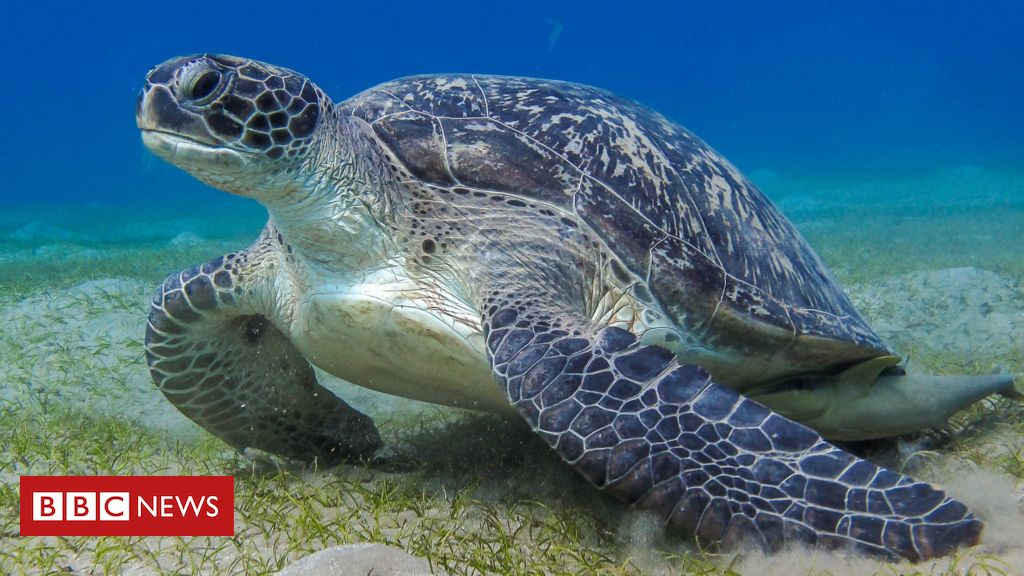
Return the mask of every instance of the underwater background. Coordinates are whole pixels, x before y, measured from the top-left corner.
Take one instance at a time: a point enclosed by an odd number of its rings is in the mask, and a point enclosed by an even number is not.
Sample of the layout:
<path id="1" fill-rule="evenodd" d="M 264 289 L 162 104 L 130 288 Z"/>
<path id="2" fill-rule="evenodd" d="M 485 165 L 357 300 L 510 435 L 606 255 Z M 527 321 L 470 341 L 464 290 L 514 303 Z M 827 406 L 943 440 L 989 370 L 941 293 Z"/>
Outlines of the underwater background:
<path id="1" fill-rule="evenodd" d="M 141 2 L 18 2 L 6 7 L 0 44 L 6 57 L 0 105 L 6 112 L 0 158 L 6 168 L 3 201 L 91 201 L 147 205 L 168 199 L 207 200 L 210 194 L 171 167 L 152 165 L 135 132 L 133 105 L 148 68 L 173 56 L 201 52 L 243 55 L 293 68 L 315 79 L 336 101 L 398 76 L 432 72 L 473 72 L 554 78 L 595 85 L 643 102 L 691 129 L 747 172 L 765 167 L 781 173 L 842 175 L 897 174 L 967 164 L 1019 166 L 1024 157 L 1024 116 L 1019 105 L 1024 91 L 1024 43 L 1020 38 L 1024 5 L 1014 1 L 732 1 L 719 2 L 559 1 L 513 2 L 313 2 L 290 5 L 278 2 L 186 2 L 164 5 Z"/>
<path id="2" fill-rule="evenodd" d="M 661 534 L 649 521 L 596 494 L 517 423 L 491 416 L 435 408 L 347 389 L 342 394 L 376 418 L 393 450 L 391 459 L 377 467 L 310 471 L 257 469 L 179 415 L 151 386 L 140 348 L 148 297 L 159 281 L 171 273 L 249 244 L 267 217 L 260 205 L 207 187 L 146 151 L 135 126 L 134 104 L 149 68 L 173 56 L 203 52 L 235 54 L 295 69 L 311 78 L 337 101 L 403 74 L 450 72 L 534 76 L 592 84 L 645 103 L 696 133 L 752 178 L 809 239 L 877 331 L 910 360 L 912 369 L 939 374 L 1009 372 L 1024 377 L 1024 3 L 1016 1 L 528 1 L 513 2 L 18 2 L 4 7 L 0 37 L 4 61 L 1 87 L 0 180 L 0 572 L 44 572 L 69 567 L 86 572 L 271 572 L 312 551 L 341 543 L 372 541 L 400 547 L 451 573 L 780 573 L 887 573 L 888 566 L 846 557 L 802 555 L 771 559 L 712 555 Z M 235 474 L 239 479 L 239 536 L 233 539 L 25 539 L 16 537 L 18 474 Z M 981 548 L 922 568 L 923 573 L 1024 573 L 1024 517 L 1020 512 L 1024 471 L 1024 412 L 1017 403 L 994 399 L 955 417 L 949 431 L 859 448 L 862 455 L 945 485 L 990 523 Z"/>

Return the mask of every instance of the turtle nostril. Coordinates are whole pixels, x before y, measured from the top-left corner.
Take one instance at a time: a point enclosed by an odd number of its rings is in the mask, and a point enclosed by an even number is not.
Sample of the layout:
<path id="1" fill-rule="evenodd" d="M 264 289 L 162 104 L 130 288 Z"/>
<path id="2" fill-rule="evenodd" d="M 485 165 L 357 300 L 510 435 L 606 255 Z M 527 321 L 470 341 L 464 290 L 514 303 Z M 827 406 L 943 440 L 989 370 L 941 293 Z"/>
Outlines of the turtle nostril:
<path id="1" fill-rule="evenodd" d="M 221 73 L 215 70 L 205 70 L 194 76 L 189 84 L 187 88 L 188 96 L 194 100 L 203 100 L 212 94 L 221 82 Z"/>

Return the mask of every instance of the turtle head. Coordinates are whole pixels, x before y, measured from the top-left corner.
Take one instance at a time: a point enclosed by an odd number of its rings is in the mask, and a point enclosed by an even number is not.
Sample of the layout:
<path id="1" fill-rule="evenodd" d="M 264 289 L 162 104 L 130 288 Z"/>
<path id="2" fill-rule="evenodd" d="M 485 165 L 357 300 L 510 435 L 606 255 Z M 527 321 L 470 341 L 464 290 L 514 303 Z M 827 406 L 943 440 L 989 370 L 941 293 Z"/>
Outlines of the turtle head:
<path id="1" fill-rule="evenodd" d="M 271 189 L 279 191 L 291 182 L 300 182 L 303 163 L 317 138 L 319 125 L 332 108 L 329 98 L 307 78 L 292 71 L 247 59 L 218 55 L 198 55 L 167 60 L 150 71 L 137 103 L 136 118 L 145 145 L 157 155 L 187 171 L 208 184 L 242 196 L 262 197 Z"/>

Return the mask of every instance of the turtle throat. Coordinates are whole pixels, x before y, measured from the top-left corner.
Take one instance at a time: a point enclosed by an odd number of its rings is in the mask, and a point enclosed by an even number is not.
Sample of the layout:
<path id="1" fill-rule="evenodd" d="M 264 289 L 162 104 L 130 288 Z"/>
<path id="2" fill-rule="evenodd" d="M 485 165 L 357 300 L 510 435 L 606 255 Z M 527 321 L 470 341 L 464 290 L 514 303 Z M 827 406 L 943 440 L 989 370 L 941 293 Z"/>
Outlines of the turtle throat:
<path id="1" fill-rule="evenodd" d="M 335 272 L 355 272 L 379 267 L 393 252 L 385 224 L 392 183 L 382 169 L 378 150 L 359 127 L 350 122 L 340 122 L 332 128 L 322 126 L 315 145 L 303 160 L 295 178 L 290 182 L 271 190 L 262 191 L 257 198 L 265 207 L 281 234 L 285 248 L 299 255 L 304 262 Z"/>

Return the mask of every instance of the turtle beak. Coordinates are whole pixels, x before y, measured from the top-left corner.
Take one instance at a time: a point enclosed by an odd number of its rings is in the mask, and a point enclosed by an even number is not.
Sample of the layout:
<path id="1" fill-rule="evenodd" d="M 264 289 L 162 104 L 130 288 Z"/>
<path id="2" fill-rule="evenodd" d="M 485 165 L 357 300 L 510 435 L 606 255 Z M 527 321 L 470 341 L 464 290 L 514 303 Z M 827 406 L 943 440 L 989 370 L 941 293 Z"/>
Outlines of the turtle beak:
<path id="1" fill-rule="evenodd" d="M 213 135 L 200 112 L 189 106 L 183 106 L 177 94 L 175 87 L 183 67 L 195 62 L 197 56 L 175 58 L 158 65 L 149 72 L 146 83 L 138 97 L 136 105 L 136 123 L 141 132 L 143 143 L 156 155 L 202 178 L 207 173 L 217 170 L 242 167 L 248 163 L 239 153 L 224 147 L 220 139 Z"/>
<path id="2" fill-rule="evenodd" d="M 140 94 L 136 108 L 136 119 L 137 127 L 143 131 L 156 131 L 174 134 L 200 142 L 212 144 L 216 143 L 207 130 L 200 116 L 180 107 L 169 90 L 165 86 L 148 84 Z"/>
<path id="3" fill-rule="evenodd" d="M 157 66 L 148 73 L 146 83 L 139 95 L 136 104 L 136 125 L 142 132 L 163 132 L 211 146 L 219 145 L 220 141 L 210 132 L 200 113 L 183 106 L 176 95 L 175 86 L 176 77 L 182 67 L 195 59 L 195 57 L 182 57 L 169 60 Z"/>
<path id="4" fill-rule="evenodd" d="M 139 97 L 136 113 L 137 125 L 141 132 L 143 142 L 149 150 L 159 157 L 191 172 L 195 162 L 229 165 L 238 164 L 240 155 L 236 152 L 223 147 L 209 134 L 201 117 L 179 107 L 168 90 L 159 85 L 148 84 Z"/>

